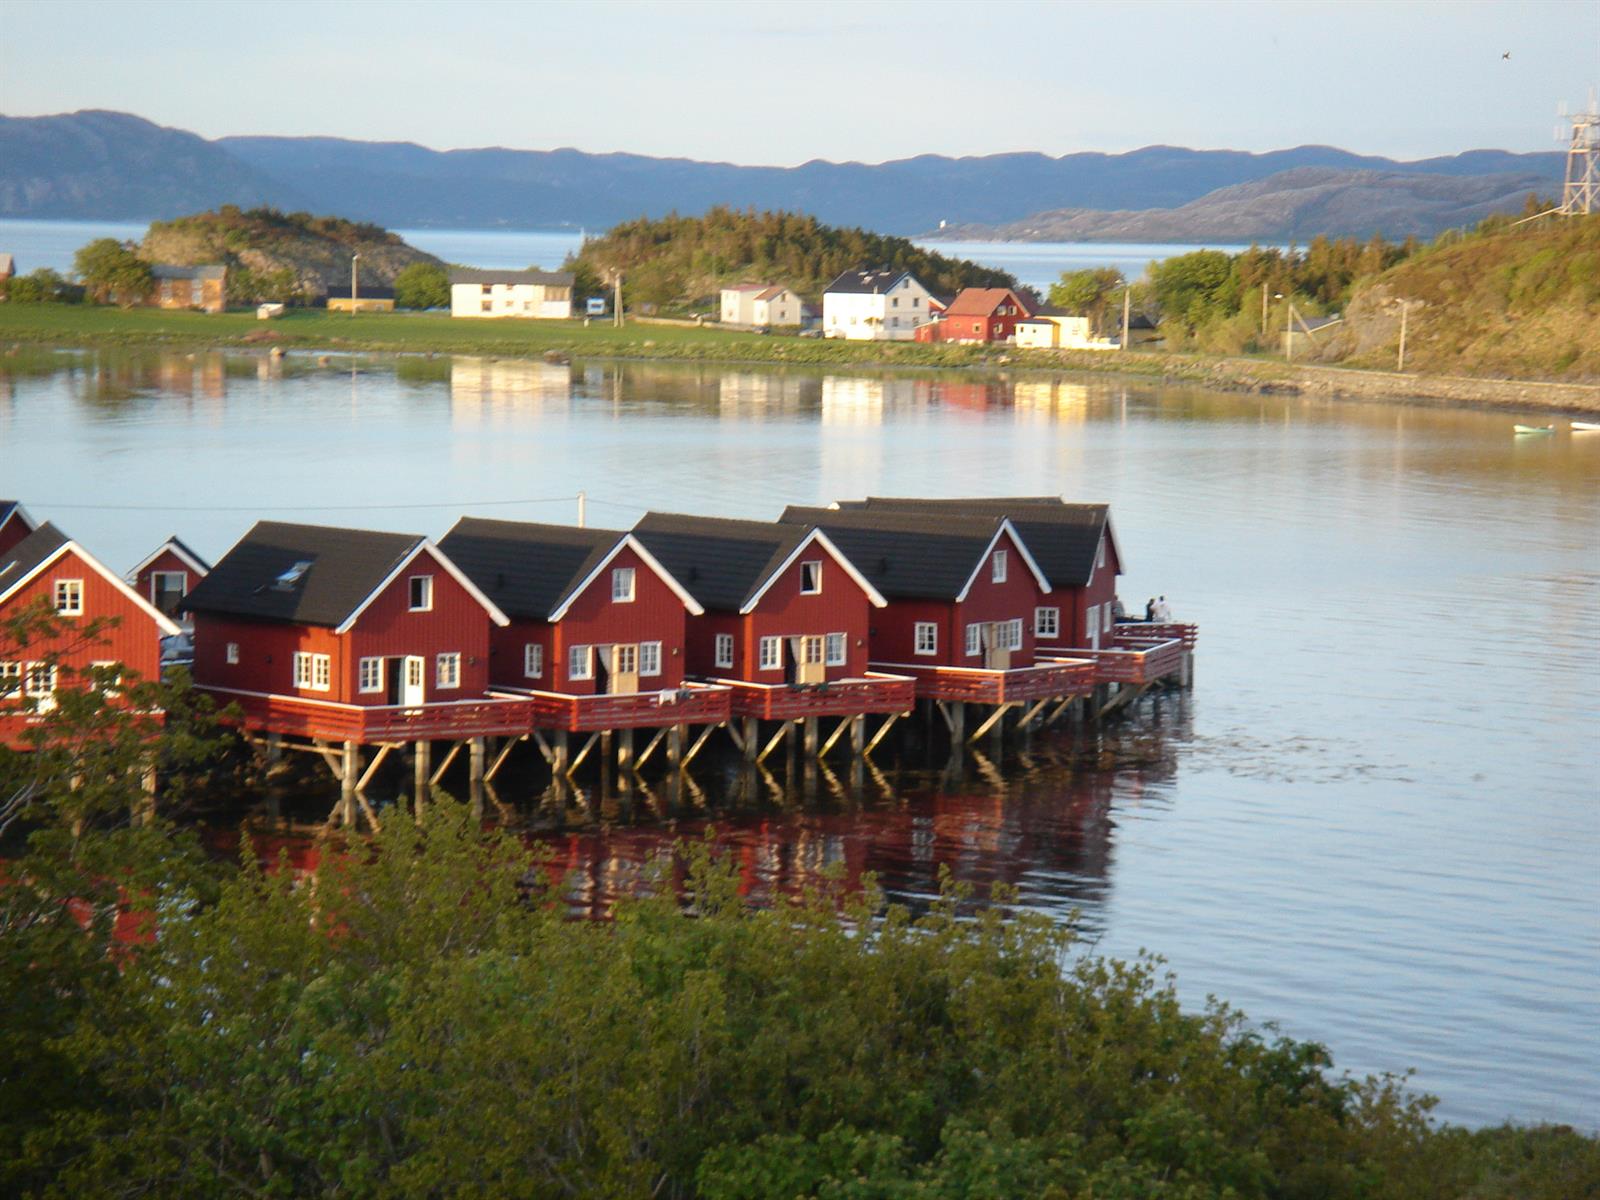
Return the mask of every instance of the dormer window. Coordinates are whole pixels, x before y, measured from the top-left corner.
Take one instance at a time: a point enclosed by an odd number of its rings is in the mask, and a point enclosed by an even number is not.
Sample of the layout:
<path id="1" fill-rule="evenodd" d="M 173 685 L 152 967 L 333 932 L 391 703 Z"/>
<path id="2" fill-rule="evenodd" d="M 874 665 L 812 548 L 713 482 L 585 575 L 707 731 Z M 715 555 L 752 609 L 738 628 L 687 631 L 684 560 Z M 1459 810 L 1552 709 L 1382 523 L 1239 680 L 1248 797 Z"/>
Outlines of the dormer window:
<path id="1" fill-rule="evenodd" d="M 433 604 L 433 578 L 430 574 L 410 577 L 408 581 L 409 595 L 409 610 L 413 612 L 431 611 Z"/>
<path id="2" fill-rule="evenodd" d="M 991 582 L 1004 583 L 1007 578 L 1007 555 L 1005 550 L 997 550 L 993 552 Z"/>
<path id="3" fill-rule="evenodd" d="M 273 585 L 275 590 L 285 591 L 290 590 L 301 581 L 312 565 L 311 560 L 302 560 L 297 562 L 277 576 Z"/>
<path id="4" fill-rule="evenodd" d="M 635 568 L 617 568 L 612 571 L 612 601 L 618 603 L 632 602 L 635 598 Z"/>
<path id="5" fill-rule="evenodd" d="M 822 563 L 818 561 L 808 561 L 801 564 L 801 594 L 811 595 L 820 593 L 822 589 Z"/>

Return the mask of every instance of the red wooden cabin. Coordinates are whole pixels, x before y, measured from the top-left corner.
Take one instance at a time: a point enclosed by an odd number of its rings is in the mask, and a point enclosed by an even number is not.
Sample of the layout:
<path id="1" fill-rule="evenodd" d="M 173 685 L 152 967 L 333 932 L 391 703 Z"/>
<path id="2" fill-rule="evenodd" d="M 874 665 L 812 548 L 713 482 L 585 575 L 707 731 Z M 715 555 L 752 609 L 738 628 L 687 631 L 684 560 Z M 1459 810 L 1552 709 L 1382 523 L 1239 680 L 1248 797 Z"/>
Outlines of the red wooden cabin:
<path id="1" fill-rule="evenodd" d="M 1006 288 L 965 288 L 955 296 L 936 323 L 917 330 L 917 340 L 948 342 L 1005 342 L 1014 338 L 1016 323 L 1033 315 L 1034 307 L 1031 301 L 1019 292 Z"/>
<path id="2" fill-rule="evenodd" d="M 687 619 L 704 613 L 700 603 L 629 533 L 610 530 L 464 518 L 440 541 L 441 548 L 509 618 L 509 625 L 491 631 L 490 680 L 494 686 L 528 692 L 534 698 L 534 724 L 575 731 L 723 721 L 728 715 L 728 688 L 686 683 Z"/>
<path id="3" fill-rule="evenodd" d="M 184 598 L 210 571 L 210 565 L 174 534 L 129 572 L 127 577 L 138 593 L 169 617 L 177 619 L 179 606 Z"/>
<path id="4" fill-rule="evenodd" d="M 101 667 L 153 681 L 160 677 L 160 638 L 178 633 L 180 629 L 83 548 L 47 522 L 0 552 L 0 623 L 36 608 L 46 608 L 68 627 L 65 632 L 45 638 L 33 636 L 25 644 L 4 626 L 0 626 L 0 743 L 18 746 L 22 735 L 53 702 L 56 690 L 91 686 L 91 668 Z M 117 622 L 90 638 L 79 630 L 100 618 Z"/>
<path id="5" fill-rule="evenodd" d="M 911 699 L 909 681 L 889 679 L 869 672 L 868 637 L 871 610 L 884 608 L 886 600 L 820 529 L 796 525 L 650 512 L 633 530 L 636 539 L 701 601 L 706 611 L 689 623 L 687 660 L 689 673 L 734 687 L 734 714 L 775 719 L 800 716 L 905 711 Z"/>
<path id="6" fill-rule="evenodd" d="M 181 607 L 194 621 L 194 675 L 197 685 L 240 704 L 251 727 L 308 736 L 364 741 L 523 732 L 527 725 L 527 703 L 490 698 L 490 630 L 510 620 L 439 548 L 423 536 L 259 521 L 188 595 Z"/>
<path id="7" fill-rule="evenodd" d="M 36 522 L 32 519 L 18 501 L 0 499 L 0 555 L 6 554 L 38 527 Z"/>

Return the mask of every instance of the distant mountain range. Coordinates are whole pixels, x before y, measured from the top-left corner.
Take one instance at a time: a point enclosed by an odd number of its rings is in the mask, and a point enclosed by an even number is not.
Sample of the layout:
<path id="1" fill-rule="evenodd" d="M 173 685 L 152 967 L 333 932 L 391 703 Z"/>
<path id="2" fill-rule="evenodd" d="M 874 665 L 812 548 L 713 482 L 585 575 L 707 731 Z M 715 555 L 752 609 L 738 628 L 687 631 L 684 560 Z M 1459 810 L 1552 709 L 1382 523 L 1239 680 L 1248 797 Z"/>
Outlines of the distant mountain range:
<path id="1" fill-rule="evenodd" d="M 0 217 L 97 219 L 163 219 L 230 203 L 326 213 L 398 227 L 491 228 L 604 227 L 632 217 L 699 212 L 714 204 L 810 212 L 825 222 L 905 235 L 962 225 L 1043 227 L 1044 214 L 1097 212 L 1107 222 L 1080 237 L 1136 240 L 1130 214 L 1183 208 L 1219 190 L 1276 179 L 1274 190 L 1321 194 L 1326 212 L 1339 215 L 1337 172 L 1352 172 L 1349 206 L 1376 196 L 1385 233 L 1432 232 L 1451 193 L 1517 195 L 1535 186 L 1548 193 L 1561 183 L 1562 155 L 1481 150 L 1409 163 L 1309 145 L 1264 154 L 1154 146 L 1122 154 L 1084 153 L 1055 157 L 1030 152 L 959 158 L 928 155 L 878 164 L 814 161 L 788 169 L 572 150 L 528 151 L 497 148 L 437 151 L 410 143 L 375 143 L 332 138 L 232 137 L 211 141 L 123 113 L 88 111 L 46 117 L 0 117 Z M 1281 237 L 1287 202 L 1229 198 L 1229 239 Z M 1279 187 L 1283 177 L 1309 167 L 1332 173 L 1313 186 Z M 1306 202 L 1292 223 L 1317 220 L 1318 205 Z"/>

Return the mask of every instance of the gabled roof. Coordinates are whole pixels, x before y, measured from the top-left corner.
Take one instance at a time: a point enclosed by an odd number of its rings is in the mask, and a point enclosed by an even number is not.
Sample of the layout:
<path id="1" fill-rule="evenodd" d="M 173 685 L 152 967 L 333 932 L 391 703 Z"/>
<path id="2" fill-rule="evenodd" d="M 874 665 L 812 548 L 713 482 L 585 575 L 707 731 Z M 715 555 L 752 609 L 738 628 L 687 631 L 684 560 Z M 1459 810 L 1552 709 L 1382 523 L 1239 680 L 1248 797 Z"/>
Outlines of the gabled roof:
<path id="1" fill-rule="evenodd" d="M 963 600 L 999 540 L 1008 534 L 1014 539 L 1025 567 L 1031 571 L 1041 590 L 1050 591 L 1050 582 L 1038 567 L 1021 535 L 1003 516 L 855 509 L 833 509 L 790 506 L 780 519 L 784 522 L 820 526 L 885 596 L 901 599 Z"/>
<path id="2" fill-rule="evenodd" d="M 143 560 L 128 572 L 127 579 L 133 580 L 163 554 L 169 551 L 175 555 L 191 569 L 201 575 L 209 573 L 211 567 L 206 561 L 183 542 L 176 535 L 172 535 Z"/>
<path id="3" fill-rule="evenodd" d="M 884 598 L 825 534 L 813 527 L 790 524 L 650 512 L 635 526 L 633 533 L 669 571 L 691 589 L 707 608 L 744 613 L 754 608 L 774 580 L 813 541 L 834 558 L 863 589 L 874 606 L 883 607 Z"/>
<path id="4" fill-rule="evenodd" d="M 689 611 L 697 615 L 704 611 L 699 603 L 632 535 L 621 531 L 470 518 L 462 518 L 440 542 L 440 548 L 510 617 L 560 621 L 571 604 L 624 548 L 632 548 L 684 602 Z"/>
<path id="5" fill-rule="evenodd" d="M 154 264 L 151 268 L 151 276 L 157 280 L 224 280 L 226 268 L 223 264 L 208 264 L 191 266 L 168 264 Z"/>
<path id="6" fill-rule="evenodd" d="M 888 268 L 873 269 L 857 269 L 846 271 L 836 278 L 824 289 L 825 293 L 881 294 L 889 291 L 910 274 L 904 270 Z M 913 282 L 919 282 L 912 276 Z"/>
<path id="7" fill-rule="evenodd" d="M 1102 533 L 1110 541 L 1120 566 L 1126 565 L 1109 521 L 1108 504 L 1070 504 L 1057 497 L 1016 497 L 939 499 L 874 497 L 861 501 L 841 501 L 838 506 L 843 511 L 858 510 L 972 516 L 1008 517 L 1053 586 L 1085 586 L 1093 573 L 1097 549 Z"/>
<path id="8" fill-rule="evenodd" d="M 5 600 L 54 561 L 69 552 L 76 554 L 82 562 L 102 577 L 148 615 L 164 633 L 170 636 L 181 632 L 178 626 L 113 574 L 82 546 L 69 538 L 52 524 L 47 521 L 15 546 L 0 564 L 0 603 Z"/>
<path id="9" fill-rule="evenodd" d="M 0 527 L 3 527 L 12 516 L 18 516 L 31 531 L 37 529 L 39 525 L 27 512 L 19 501 L 13 500 L 0 499 Z"/>
<path id="10" fill-rule="evenodd" d="M 982 288 L 968 287 L 959 292 L 945 310 L 945 316 L 989 316 L 1001 305 L 1007 303 L 1015 304 L 1025 316 L 1034 312 L 1032 305 L 1026 297 L 1008 288 Z"/>
<path id="11" fill-rule="evenodd" d="M 464 586 L 499 626 L 509 623 L 503 612 L 427 538 L 417 535 L 262 521 L 257 523 L 183 600 L 179 610 L 320 626 L 345 633 L 370 603 L 420 555 L 427 554 Z"/>
<path id="12" fill-rule="evenodd" d="M 547 272 L 535 270 L 506 270 L 463 268 L 452 268 L 449 273 L 449 281 L 452 285 L 459 284 L 528 284 L 570 286 L 574 285 L 575 275 L 570 272 Z"/>
<path id="13" fill-rule="evenodd" d="M 357 299 L 395 299 L 395 293 L 392 286 L 371 285 L 359 282 L 356 291 Z M 351 289 L 349 283 L 328 285 L 325 293 L 326 299 L 351 299 Z"/>

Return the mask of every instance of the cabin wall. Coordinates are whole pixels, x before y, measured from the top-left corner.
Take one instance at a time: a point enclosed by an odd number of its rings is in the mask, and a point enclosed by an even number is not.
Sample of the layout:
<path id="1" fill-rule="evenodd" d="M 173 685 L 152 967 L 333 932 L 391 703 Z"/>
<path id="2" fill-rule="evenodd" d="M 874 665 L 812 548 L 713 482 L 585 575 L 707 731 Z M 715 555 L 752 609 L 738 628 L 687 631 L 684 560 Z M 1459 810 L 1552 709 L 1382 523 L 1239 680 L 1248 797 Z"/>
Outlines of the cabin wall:
<path id="1" fill-rule="evenodd" d="M 380 705 L 387 703 L 384 693 L 358 693 L 358 662 L 361 657 L 421 656 L 425 659 L 424 702 L 440 702 L 481 698 L 489 685 L 489 632 L 494 624 L 484 607 L 427 551 L 400 574 L 372 601 L 348 635 L 350 647 L 341 675 L 345 695 L 354 703 Z M 433 604 L 428 612 L 409 611 L 409 578 L 420 575 L 433 576 Z M 460 687 L 438 688 L 436 657 L 444 653 L 460 653 Z"/>
<path id="2" fill-rule="evenodd" d="M 70 628 L 62 638 L 34 642 L 26 647 L 14 646 L 0 633 L 0 661 L 38 661 L 51 654 L 58 655 L 59 685 L 66 687 L 68 671 L 82 670 L 97 662 L 120 662 L 126 671 L 151 682 L 160 678 L 160 640 L 164 633 L 154 619 L 75 551 L 68 551 L 0 605 L 0 620 L 13 617 L 43 602 L 53 613 L 56 580 L 73 578 L 82 582 L 82 615 L 62 618 Z M 92 641 L 82 642 L 82 631 L 91 621 L 115 617 L 117 626 L 102 630 Z"/>
<path id="3" fill-rule="evenodd" d="M 554 631 L 554 645 L 559 665 L 556 690 L 569 694 L 595 694 L 601 687 L 598 669 L 590 680 L 569 680 L 566 673 L 568 651 L 575 645 L 601 646 L 661 642 L 661 674 L 639 678 L 639 689 L 646 691 L 680 687 L 685 673 L 685 640 L 687 611 L 683 601 L 631 547 L 624 547 L 608 565 L 574 600 Z M 635 584 L 633 601 L 619 602 L 612 600 L 612 570 L 632 567 Z"/>
<path id="4" fill-rule="evenodd" d="M 201 612 L 194 614 L 194 642 L 193 679 L 202 686 L 304 697 L 308 699 L 353 702 L 354 682 L 345 687 L 355 669 L 347 664 L 348 642 L 328 628 L 231 617 Z M 332 685 L 328 691 L 295 688 L 293 658 L 296 652 L 329 654 Z M 226 660 L 227 644 L 237 644 L 239 661 L 230 665 Z"/>
<path id="5" fill-rule="evenodd" d="M 174 552 L 169 549 L 164 551 L 141 570 L 132 584 L 133 588 L 145 600 L 155 606 L 154 577 L 157 573 L 181 573 L 185 576 L 184 595 L 188 594 L 204 577 L 204 573 L 196 571 Z M 175 619 L 180 619 L 174 614 L 167 614 Z"/>
<path id="6" fill-rule="evenodd" d="M 552 653 L 553 627 L 547 622 L 533 619 L 513 618 L 507 627 L 490 626 L 489 676 L 491 685 L 547 691 L 561 691 L 560 680 L 561 674 L 553 669 L 555 659 Z M 525 648 L 529 643 L 543 646 L 544 656 L 541 676 L 529 678 L 525 672 Z"/>
<path id="7" fill-rule="evenodd" d="M 955 649 L 949 663 L 959 666 L 982 666 L 982 654 L 969 659 L 965 654 L 965 631 L 968 624 L 1005 621 L 1018 618 L 1022 623 L 1022 647 L 1012 653 L 1012 666 L 1031 664 L 1036 648 L 1034 628 L 1035 608 L 1044 602 L 1038 582 L 1024 560 L 1019 544 L 1007 532 L 995 547 L 1007 554 L 1007 580 L 997 583 L 992 580 L 992 550 L 986 558 L 965 600 L 955 607 Z"/>
<path id="8" fill-rule="evenodd" d="M 869 615 L 874 611 L 865 591 L 831 555 L 819 548 L 809 548 L 774 581 L 754 611 L 745 617 L 742 644 L 735 646 L 739 677 L 756 682 L 777 683 L 784 680 L 784 672 L 759 670 L 759 641 L 762 637 L 823 636 L 830 632 L 846 634 L 846 665 L 826 668 L 827 680 L 859 677 L 867 670 Z M 801 594 L 801 561 L 822 561 L 822 587 L 818 594 Z"/>
<path id="9" fill-rule="evenodd" d="M 954 617 L 956 606 L 946 601 L 915 599 L 892 599 L 885 608 L 872 610 L 869 617 L 869 651 L 872 662 L 886 664 L 941 665 L 962 665 L 951 655 L 960 651 L 959 643 L 952 649 L 952 639 L 955 634 Z M 917 622 L 934 622 L 938 627 L 937 652 L 933 655 L 915 654 L 914 627 Z"/>
<path id="10" fill-rule="evenodd" d="M 4 555 L 28 536 L 32 531 L 19 513 L 13 509 L 4 520 L 0 522 L 0 555 Z"/>

